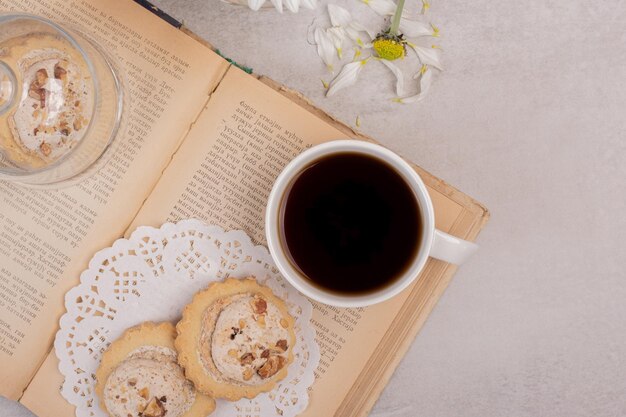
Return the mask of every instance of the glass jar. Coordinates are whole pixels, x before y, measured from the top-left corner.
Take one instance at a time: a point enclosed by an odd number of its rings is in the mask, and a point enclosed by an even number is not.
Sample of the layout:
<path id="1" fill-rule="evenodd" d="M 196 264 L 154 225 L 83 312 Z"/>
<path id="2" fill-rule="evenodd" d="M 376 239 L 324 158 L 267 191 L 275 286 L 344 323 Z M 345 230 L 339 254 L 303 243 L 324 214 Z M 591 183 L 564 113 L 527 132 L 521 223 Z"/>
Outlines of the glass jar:
<path id="1" fill-rule="evenodd" d="M 23 14 L 0 15 L 0 179 L 33 185 L 48 185 L 79 178 L 106 154 L 122 125 L 124 101 L 122 83 L 113 61 L 92 38 L 75 28 L 66 28 L 44 18 Z"/>

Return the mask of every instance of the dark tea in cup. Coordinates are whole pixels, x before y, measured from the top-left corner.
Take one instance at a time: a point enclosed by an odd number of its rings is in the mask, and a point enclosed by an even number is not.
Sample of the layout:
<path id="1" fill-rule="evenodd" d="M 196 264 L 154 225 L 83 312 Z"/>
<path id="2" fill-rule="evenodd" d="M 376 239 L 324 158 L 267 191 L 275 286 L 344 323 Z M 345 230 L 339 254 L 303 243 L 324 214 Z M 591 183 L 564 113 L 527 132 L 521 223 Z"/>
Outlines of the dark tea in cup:
<path id="1" fill-rule="evenodd" d="M 422 224 L 419 205 L 412 187 L 394 167 L 379 158 L 359 152 L 342 152 L 325 155 L 315 160 L 295 175 L 283 194 L 279 216 L 280 241 L 289 261 L 296 270 L 313 285 L 325 291 L 344 295 L 373 293 L 387 287 L 403 276 L 413 263 L 419 250 Z"/>

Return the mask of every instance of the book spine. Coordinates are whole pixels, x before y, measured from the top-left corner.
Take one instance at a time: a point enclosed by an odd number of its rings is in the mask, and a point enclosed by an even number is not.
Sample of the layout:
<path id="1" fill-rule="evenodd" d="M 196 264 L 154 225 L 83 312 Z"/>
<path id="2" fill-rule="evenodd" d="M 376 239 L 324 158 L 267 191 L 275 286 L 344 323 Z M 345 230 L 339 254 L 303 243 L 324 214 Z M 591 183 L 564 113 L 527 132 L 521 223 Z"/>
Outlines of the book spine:
<path id="1" fill-rule="evenodd" d="M 149 0 L 134 0 L 135 2 L 151 12 L 173 26 L 179 29 L 182 27 L 182 23 L 152 4 Z"/>

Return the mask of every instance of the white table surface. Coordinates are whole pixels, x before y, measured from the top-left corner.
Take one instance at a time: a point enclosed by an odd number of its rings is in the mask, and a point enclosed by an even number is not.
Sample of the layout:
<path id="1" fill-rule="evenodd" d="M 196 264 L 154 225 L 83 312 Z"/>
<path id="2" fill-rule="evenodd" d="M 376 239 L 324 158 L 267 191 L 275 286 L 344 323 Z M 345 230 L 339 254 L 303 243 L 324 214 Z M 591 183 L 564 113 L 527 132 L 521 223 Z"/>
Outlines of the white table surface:
<path id="1" fill-rule="evenodd" d="M 211 0 L 161 0 L 154 2 L 237 61 L 303 92 L 322 108 L 350 123 L 360 114 L 363 131 L 486 204 L 493 216 L 478 240 L 482 251 L 459 271 L 389 383 L 371 414 L 377 417 L 626 416 L 626 46 L 626 1 L 550 0 L 503 1 L 475 0 L 433 0 L 431 18 L 441 27 L 446 71 L 436 80 L 430 96 L 422 103 L 404 106 L 391 103 L 392 75 L 373 64 L 355 87 L 326 100 L 319 79 L 325 73 L 313 47 L 306 40 L 307 28 L 317 16 L 325 15 L 324 9 L 279 15 L 272 10 L 257 13 Z M 338 0 L 364 22 L 377 22 L 376 16 L 356 0 Z M 0 416 L 25 417 L 31 414 L 11 402 L 0 399 Z"/>

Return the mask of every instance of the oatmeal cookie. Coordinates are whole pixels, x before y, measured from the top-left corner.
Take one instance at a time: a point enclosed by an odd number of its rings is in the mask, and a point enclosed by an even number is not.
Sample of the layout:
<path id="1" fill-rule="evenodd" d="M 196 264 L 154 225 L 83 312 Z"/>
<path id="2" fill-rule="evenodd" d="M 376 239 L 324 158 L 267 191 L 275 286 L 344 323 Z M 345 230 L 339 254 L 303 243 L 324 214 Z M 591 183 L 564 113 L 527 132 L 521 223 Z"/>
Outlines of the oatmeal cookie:
<path id="1" fill-rule="evenodd" d="M 101 363 L 96 373 L 96 392 L 100 400 L 101 407 L 112 417 L 204 417 L 215 409 L 215 401 L 209 397 L 197 392 L 192 383 L 185 378 L 183 370 L 177 363 L 177 354 L 174 349 L 175 327 L 169 323 L 156 324 L 148 322 L 127 330 L 121 338 L 112 343 L 103 355 Z"/>
<path id="2" fill-rule="evenodd" d="M 215 283 L 196 295 L 191 303 L 184 310 L 182 319 L 177 326 L 178 335 L 175 342 L 179 362 L 185 369 L 186 376 L 194 383 L 198 390 L 216 398 L 224 398 L 234 401 L 244 397 L 253 398 L 260 393 L 269 391 L 286 376 L 288 366 L 293 360 L 293 348 L 295 343 L 294 320 L 290 315 L 284 302 L 273 294 L 269 288 L 259 285 L 254 278 L 241 279 L 228 279 L 221 283 Z"/>

